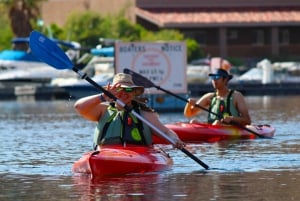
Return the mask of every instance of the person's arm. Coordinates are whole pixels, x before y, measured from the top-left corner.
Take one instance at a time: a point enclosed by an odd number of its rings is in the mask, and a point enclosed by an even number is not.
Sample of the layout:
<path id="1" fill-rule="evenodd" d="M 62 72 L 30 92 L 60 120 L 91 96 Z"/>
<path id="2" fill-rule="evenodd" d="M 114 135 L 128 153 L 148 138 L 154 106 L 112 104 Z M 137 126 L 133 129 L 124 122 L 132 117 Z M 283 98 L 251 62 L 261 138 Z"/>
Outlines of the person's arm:
<path id="1" fill-rule="evenodd" d="M 201 110 L 200 108 L 194 106 L 196 103 L 196 99 L 192 98 L 189 98 L 188 101 L 185 106 L 184 111 L 184 116 L 187 117 L 192 117 L 199 113 Z"/>
<path id="2" fill-rule="evenodd" d="M 188 99 L 188 103 L 185 106 L 184 111 L 184 115 L 187 117 L 192 117 L 198 114 L 202 109 L 199 107 L 195 106 L 196 104 L 202 107 L 207 108 L 209 107 L 211 98 L 213 95 L 213 93 L 208 93 L 204 95 L 199 99 L 197 100 L 192 98 Z"/>
<path id="3" fill-rule="evenodd" d="M 179 148 L 181 148 L 185 146 L 184 142 L 181 141 L 176 133 L 168 128 L 164 125 L 163 125 L 159 119 L 158 114 L 154 112 L 148 112 L 142 111 L 142 113 L 141 113 L 145 119 L 149 121 L 151 124 L 174 140 L 175 144 L 174 147 Z"/>
<path id="4" fill-rule="evenodd" d="M 105 103 L 105 99 L 102 93 L 97 95 L 94 95 L 86 97 L 80 99 L 75 102 L 74 106 L 77 112 L 86 119 L 92 121 L 98 121 L 102 115 L 103 115 L 106 110 L 107 106 L 107 103 Z"/>
<path id="5" fill-rule="evenodd" d="M 237 117 L 230 116 L 223 119 L 223 122 L 228 123 L 235 123 L 241 125 L 249 125 L 251 124 L 251 120 L 246 102 L 243 96 L 240 92 L 236 91 L 234 93 L 234 104 L 236 108 L 240 115 L 241 116 Z"/>

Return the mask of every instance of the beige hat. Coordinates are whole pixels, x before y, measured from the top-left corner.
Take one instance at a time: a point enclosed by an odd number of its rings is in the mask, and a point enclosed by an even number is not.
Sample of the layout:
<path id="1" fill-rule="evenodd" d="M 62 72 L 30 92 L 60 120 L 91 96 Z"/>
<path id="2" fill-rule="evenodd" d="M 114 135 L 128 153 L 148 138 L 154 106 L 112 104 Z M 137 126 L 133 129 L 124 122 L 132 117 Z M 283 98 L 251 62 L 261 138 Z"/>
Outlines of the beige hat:
<path id="1" fill-rule="evenodd" d="M 130 88 L 134 88 L 135 90 L 135 96 L 139 96 L 140 95 L 144 92 L 144 88 L 143 86 L 139 86 L 135 85 L 132 79 L 132 77 L 130 74 L 120 73 L 119 73 L 114 76 L 112 85 L 114 85 L 118 83 L 122 85 L 119 86 L 123 88 L 129 87 Z"/>

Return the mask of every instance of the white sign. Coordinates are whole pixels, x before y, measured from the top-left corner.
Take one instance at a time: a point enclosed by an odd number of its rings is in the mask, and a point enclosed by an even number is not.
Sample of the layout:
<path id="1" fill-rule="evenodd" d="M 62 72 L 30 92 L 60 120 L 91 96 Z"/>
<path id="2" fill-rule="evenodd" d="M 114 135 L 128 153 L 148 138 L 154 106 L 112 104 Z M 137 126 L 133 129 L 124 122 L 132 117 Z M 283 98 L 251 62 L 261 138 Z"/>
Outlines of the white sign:
<path id="1" fill-rule="evenodd" d="M 116 73 L 124 72 L 122 71 L 127 68 L 145 77 L 151 81 L 157 86 L 170 91 L 174 93 L 187 93 L 186 70 L 186 46 L 184 42 L 159 42 L 155 43 L 139 42 L 119 42 L 115 44 L 115 59 Z M 147 89 L 147 93 L 163 93 L 163 92 L 155 88 Z"/>

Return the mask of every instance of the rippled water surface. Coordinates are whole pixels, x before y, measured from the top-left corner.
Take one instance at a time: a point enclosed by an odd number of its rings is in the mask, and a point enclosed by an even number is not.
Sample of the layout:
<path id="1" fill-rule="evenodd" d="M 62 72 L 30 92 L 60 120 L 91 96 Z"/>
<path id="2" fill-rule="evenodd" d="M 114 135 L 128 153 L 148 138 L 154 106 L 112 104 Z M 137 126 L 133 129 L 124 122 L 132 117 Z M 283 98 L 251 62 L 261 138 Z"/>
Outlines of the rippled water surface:
<path id="1" fill-rule="evenodd" d="M 73 102 L 67 101 L 27 102 L 0 102 L 0 200 L 87 200 L 246 200 L 252 201 L 261 200 L 279 201 L 284 200 L 300 200 L 299 186 L 300 182 L 300 111 L 299 106 L 300 96 L 270 97 L 246 97 L 253 123 L 270 124 L 276 128 L 275 139 L 262 139 L 238 141 L 226 141 L 215 143 L 189 144 L 187 148 L 202 161 L 209 165 L 211 169 L 207 171 L 180 151 L 161 145 L 174 159 L 174 165 L 172 170 L 154 174 L 134 175 L 97 180 L 92 182 L 88 177 L 74 176 L 71 171 L 72 164 L 85 152 L 91 149 L 94 124 L 83 119 L 74 112 Z M 180 113 L 160 113 L 161 120 L 165 123 L 188 120 Z M 199 120 L 205 120 L 207 114 L 204 112 L 199 116 Z"/>

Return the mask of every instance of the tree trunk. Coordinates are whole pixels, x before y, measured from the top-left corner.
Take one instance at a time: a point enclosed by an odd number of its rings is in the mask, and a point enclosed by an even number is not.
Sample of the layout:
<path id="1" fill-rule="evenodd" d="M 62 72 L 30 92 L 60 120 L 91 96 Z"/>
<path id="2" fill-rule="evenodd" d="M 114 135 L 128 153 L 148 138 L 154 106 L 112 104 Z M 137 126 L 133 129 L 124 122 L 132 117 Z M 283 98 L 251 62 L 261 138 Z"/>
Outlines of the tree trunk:
<path id="1" fill-rule="evenodd" d="M 31 14 L 31 9 L 27 7 L 24 1 L 25 0 L 17 0 L 11 8 L 9 12 L 9 14 L 11 25 L 12 30 L 16 38 L 17 37 L 29 37 L 30 33 L 32 30 L 32 25 L 31 27 L 30 20 L 35 17 Z M 16 43 L 18 44 L 14 44 L 14 49 L 19 50 L 25 50 L 25 52 L 28 48 L 28 44 L 24 43 Z"/>

